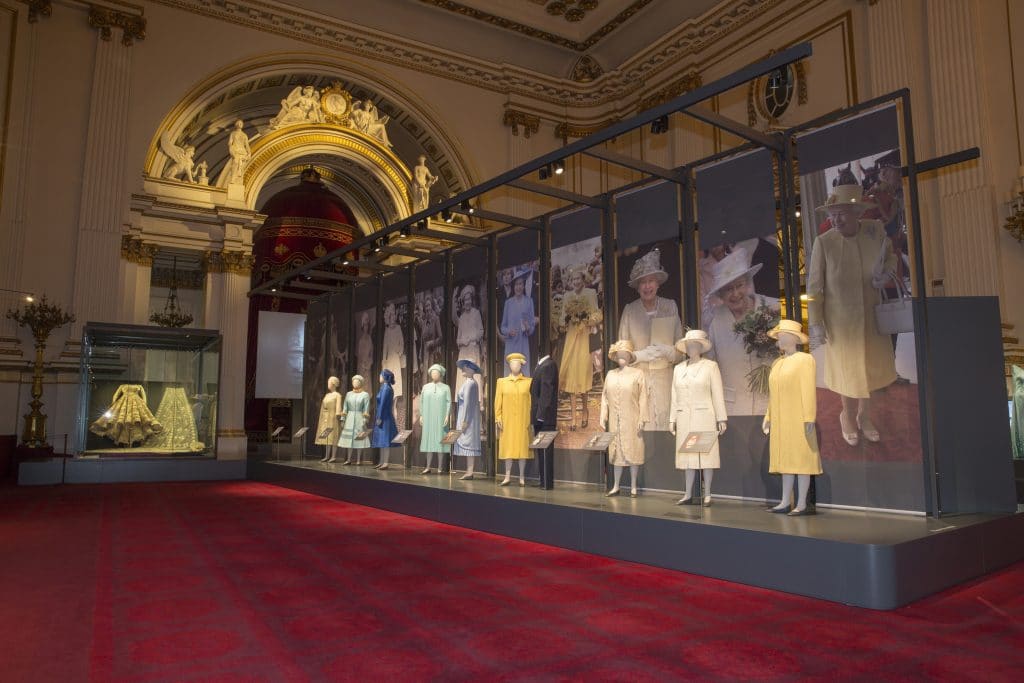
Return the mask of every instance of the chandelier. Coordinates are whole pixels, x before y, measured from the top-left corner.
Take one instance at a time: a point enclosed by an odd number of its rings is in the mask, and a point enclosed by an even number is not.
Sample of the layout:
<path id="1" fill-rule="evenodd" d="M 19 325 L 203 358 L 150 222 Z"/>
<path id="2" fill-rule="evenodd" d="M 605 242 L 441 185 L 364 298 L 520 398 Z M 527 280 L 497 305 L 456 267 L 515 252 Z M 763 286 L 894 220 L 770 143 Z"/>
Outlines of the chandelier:
<path id="1" fill-rule="evenodd" d="M 174 256 L 172 270 L 172 279 L 168 297 L 163 310 L 161 313 L 153 313 L 150 317 L 150 322 L 160 326 L 174 328 L 180 328 L 191 324 L 194 320 L 193 316 L 180 308 L 177 301 L 177 285 L 176 258 Z"/>

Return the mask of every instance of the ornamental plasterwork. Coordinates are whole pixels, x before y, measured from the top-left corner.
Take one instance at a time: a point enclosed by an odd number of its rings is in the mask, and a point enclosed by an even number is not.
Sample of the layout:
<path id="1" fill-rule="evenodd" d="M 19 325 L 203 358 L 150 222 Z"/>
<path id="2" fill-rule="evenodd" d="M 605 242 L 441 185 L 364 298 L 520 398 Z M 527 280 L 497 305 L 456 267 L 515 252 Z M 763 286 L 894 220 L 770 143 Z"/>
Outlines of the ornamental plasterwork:
<path id="1" fill-rule="evenodd" d="M 620 119 L 614 117 L 598 123 L 589 125 L 577 125 L 566 122 L 562 122 L 556 125 L 554 131 L 555 137 L 564 140 L 571 138 L 582 138 L 601 130 L 613 124 Z"/>
<path id="2" fill-rule="evenodd" d="M 90 25 L 100 30 L 101 39 L 107 41 L 111 40 L 113 28 L 122 28 L 122 43 L 126 46 L 132 46 L 134 41 L 144 39 L 146 35 L 146 19 L 142 16 L 120 12 L 104 7 L 90 6 L 88 20 Z"/>
<path id="3" fill-rule="evenodd" d="M 151 0 L 158 4 L 166 5 L 340 51 L 440 76 L 496 92 L 520 94 L 554 104 L 576 106 L 592 106 L 614 102 L 634 93 L 658 74 L 743 26 L 762 14 L 788 0 L 729 0 L 717 11 L 682 24 L 671 37 L 654 45 L 619 68 L 582 87 L 569 85 L 567 81 L 518 67 L 496 64 L 468 57 L 456 58 L 451 52 L 373 30 L 278 6 L 269 6 L 254 0 Z"/>
<path id="4" fill-rule="evenodd" d="M 675 81 L 671 84 L 640 100 L 637 106 L 638 111 L 643 111 L 668 101 L 702 86 L 702 77 L 698 73 L 691 71 Z"/>
<path id="5" fill-rule="evenodd" d="M 504 126 L 510 127 L 513 135 L 518 136 L 520 127 L 522 126 L 524 137 L 528 138 L 539 130 L 540 118 L 517 109 L 507 108 L 504 110 L 502 122 Z"/>
<path id="6" fill-rule="evenodd" d="M 154 258 L 160 249 L 157 245 L 147 244 L 140 239 L 134 238 L 129 235 L 123 235 L 121 242 L 121 258 L 131 263 L 152 267 Z"/>
<path id="7" fill-rule="evenodd" d="M 36 23 L 40 17 L 44 17 L 48 18 L 52 16 L 52 4 L 50 0 L 24 0 L 28 6 L 27 19 L 28 23 Z"/>
<path id="8" fill-rule="evenodd" d="M 208 273 L 226 273 L 247 276 L 251 275 L 254 259 L 252 254 L 240 251 L 224 250 L 226 251 L 206 251 L 203 258 L 204 271 Z"/>
<path id="9" fill-rule="evenodd" d="M 575 63 L 570 74 L 570 79 L 578 83 L 588 83 L 593 81 L 603 75 L 604 70 L 598 62 L 590 55 L 582 55 Z"/>

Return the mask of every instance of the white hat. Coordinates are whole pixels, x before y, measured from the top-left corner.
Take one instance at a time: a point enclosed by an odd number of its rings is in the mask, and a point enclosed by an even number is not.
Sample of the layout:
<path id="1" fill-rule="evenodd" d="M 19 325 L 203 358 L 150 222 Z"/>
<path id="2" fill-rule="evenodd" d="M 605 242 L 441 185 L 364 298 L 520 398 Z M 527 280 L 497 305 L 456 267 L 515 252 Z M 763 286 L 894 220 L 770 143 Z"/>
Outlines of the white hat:
<path id="1" fill-rule="evenodd" d="M 660 251 L 656 248 L 637 260 L 631 269 L 629 279 L 627 283 L 630 287 L 636 288 L 639 280 L 651 275 L 656 276 L 659 285 L 665 282 L 668 278 L 667 272 L 662 269 L 660 261 Z"/>
<path id="2" fill-rule="evenodd" d="M 700 344 L 704 352 L 710 351 L 712 345 L 706 332 L 698 329 L 692 329 L 687 331 L 684 337 L 675 343 L 676 349 L 683 353 L 686 353 L 686 344 L 689 342 L 695 342 Z"/>
<path id="3" fill-rule="evenodd" d="M 709 295 L 713 295 L 727 285 L 745 276 L 752 276 L 762 269 L 763 264 L 756 264 L 751 266 L 751 255 L 743 247 L 739 247 L 711 266 L 711 274 L 713 279 Z"/>
<path id="4" fill-rule="evenodd" d="M 862 187 L 856 184 L 849 184 L 845 185 L 838 185 L 834 187 L 832 192 L 827 199 L 825 205 L 817 208 L 818 211 L 829 211 L 841 209 L 853 210 L 862 213 L 868 209 L 875 208 L 876 204 L 864 199 Z"/>

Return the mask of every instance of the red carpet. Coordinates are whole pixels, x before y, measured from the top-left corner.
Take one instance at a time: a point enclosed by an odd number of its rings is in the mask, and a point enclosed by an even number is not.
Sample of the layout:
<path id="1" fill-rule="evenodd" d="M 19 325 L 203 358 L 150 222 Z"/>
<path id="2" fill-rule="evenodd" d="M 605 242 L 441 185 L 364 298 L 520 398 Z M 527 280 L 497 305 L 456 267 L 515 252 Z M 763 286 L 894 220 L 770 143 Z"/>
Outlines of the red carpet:
<path id="1" fill-rule="evenodd" d="M 0 488 L 1 679 L 7 681 L 292 681 L 651 680 L 855 681 L 880 680 L 1020 681 L 1024 675 L 1024 564 L 891 613 L 877 613 L 488 535 L 255 483 L 138 484 L 27 489 Z"/>

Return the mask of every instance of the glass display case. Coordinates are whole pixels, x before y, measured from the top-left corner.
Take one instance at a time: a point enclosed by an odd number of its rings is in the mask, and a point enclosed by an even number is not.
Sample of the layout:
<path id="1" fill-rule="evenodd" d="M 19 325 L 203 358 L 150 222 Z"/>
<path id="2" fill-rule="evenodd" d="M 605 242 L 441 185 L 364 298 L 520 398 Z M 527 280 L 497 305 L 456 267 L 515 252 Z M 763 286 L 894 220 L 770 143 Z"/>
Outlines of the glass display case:
<path id="1" fill-rule="evenodd" d="M 84 457 L 139 455 L 192 456 L 216 454 L 221 337 L 217 331 L 89 323 L 84 327 L 81 354 L 81 391 L 76 432 L 77 436 L 76 453 Z"/>

